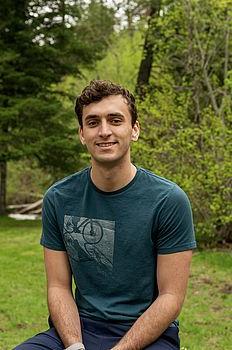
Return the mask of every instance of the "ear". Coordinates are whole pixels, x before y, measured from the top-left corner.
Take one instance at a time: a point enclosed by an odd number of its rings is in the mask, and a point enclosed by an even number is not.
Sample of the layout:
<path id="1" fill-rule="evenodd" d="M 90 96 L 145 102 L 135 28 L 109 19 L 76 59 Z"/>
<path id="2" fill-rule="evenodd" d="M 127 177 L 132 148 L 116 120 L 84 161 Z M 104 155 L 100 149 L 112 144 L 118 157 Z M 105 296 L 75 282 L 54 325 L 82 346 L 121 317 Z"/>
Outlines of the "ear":
<path id="1" fill-rule="evenodd" d="M 139 137 L 140 131 L 140 126 L 138 121 L 136 121 L 133 127 L 132 131 L 132 135 L 131 140 L 133 141 L 137 141 Z"/>
<path id="2" fill-rule="evenodd" d="M 79 127 L 79 137 L 82 144 L 83 145 L 85 145 L 85 139 L 83 133 L 83 128 L 81 127 Z"/>

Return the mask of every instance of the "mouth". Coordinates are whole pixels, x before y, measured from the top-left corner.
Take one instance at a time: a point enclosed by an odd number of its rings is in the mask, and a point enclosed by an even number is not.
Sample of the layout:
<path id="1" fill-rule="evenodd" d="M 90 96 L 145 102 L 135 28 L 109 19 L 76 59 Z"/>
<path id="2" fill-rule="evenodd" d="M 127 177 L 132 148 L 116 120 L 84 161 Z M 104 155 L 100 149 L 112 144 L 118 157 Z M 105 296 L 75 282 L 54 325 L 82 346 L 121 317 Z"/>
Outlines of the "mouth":
<path id="1" fill-rule="evenodd" d="M 98 142 L 100 143 L 96 143 L 96 145 L 102 148 L 106 148 L 114 146 L 117 142 Z"/>

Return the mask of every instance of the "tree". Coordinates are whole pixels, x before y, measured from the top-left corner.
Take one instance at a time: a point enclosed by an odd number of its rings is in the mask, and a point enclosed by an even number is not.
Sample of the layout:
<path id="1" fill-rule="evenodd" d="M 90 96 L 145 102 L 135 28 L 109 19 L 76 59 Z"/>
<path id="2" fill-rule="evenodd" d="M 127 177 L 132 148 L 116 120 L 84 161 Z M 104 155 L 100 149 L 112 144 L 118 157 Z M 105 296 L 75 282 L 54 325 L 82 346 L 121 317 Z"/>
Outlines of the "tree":
<path id="1" fill-rule="evenodd" d="M 152 0 L 148 5 L 148 10 L 149 8 L 148 15 L 147 28 L 144 39 L 143 52 L 143 56 L 140 65 L 138 73 L 136 88 L 137 95 L 142 99 L 145 97 L 146 91 L 149 84 L 149 79 L 151 74 L 155 44 L 154 35 L 153 37 L 156 17 L 159 17 L 160 12 L 161 8 L 161 0 Z"/>
<path id="2" fill-rule="evenodd" d="M 68 74 L 80 75 L 82 66 L 92 66 L 96 60 L 102 57 L 107 46 L 107 39 L 111 34 L 113 30 L 114 19 L 112 10 L 108 9 L 99 1 L 93 1 L 87 6 L 82 5 L 82 1 L 67 1 L 63 0 L 45 1 L 40 0 L 30 1 L 22 0 L 18 1 L 8 0 L 1 2 L 0 25 L 0 114 L 0 191 L 0 214 L 5 213 L 6 198 L 7 161 L 27 157 L 36 157 L 41 165 L 47 167 L 52 165 L 59 168 L 73 167 L 72 152 L 78 152 L 78 144 L 67 142 L 68 136 L 74 134 L 70 128 L 70 118 L 63 107 L 61 99 L 52 85 L 61 81 L 62 77 Z M 98 43 L 92 33 L 86 33 L 90 26 L 92 31 L 97 30 L 105 39 Z M 99 22 L 104 16 L 107 29 L 103 26 L 99 28 Z M 95 12 L 94 22 L 89 23 L 93 18 L 93 10 Z"/>
<path id="3" fill-rule="evenodd" d="M 222 2 L 214 0 L 208 0 L 203 3 L 198 0 L 188 0 L 190 1 L 162 2 L 162 14 L 156 21 L 152 39 L 155 44 L 155 52 L 150 73 L 148 92 L 140 106 L 140 112 L 143 128 L 141 143 L 135 146 L 134 159 L 141 164 L 162 175 L 172 179 L 182 186 L 187 192 L 192 200 L 195 220 L 197 224 L 197 235 L 199 240 L 205 244 L 232 240 L 232 225 L 230 212 L 231 194 L 231 145 L 229 141 L 231 137 L 232 106 L 230 97 L 231 93 L 231 68 L 232 64 L 231 49 L 232 44 L 231 35 L 232 23 L 230 2 Z"/>
<path id="4" fill-rule="evenodd" d="M 104 58 L 98 61 L 93 69 L 82 69 L 83 77 L 77 81 L 74 77 L 68 77 L 68 84 L 73 84 L 76 91 L 81 91 L 88 83 L 91 79 L 104 79 L 113 81 L 123 85 L 132 91 L 136 90 L 135 89 L 138 68 L 141 60 L 141 55 L 142 35 L 140 31 L 134 31 L 133 35 L 125 29 L 113 35 L 106 54 Z"/>

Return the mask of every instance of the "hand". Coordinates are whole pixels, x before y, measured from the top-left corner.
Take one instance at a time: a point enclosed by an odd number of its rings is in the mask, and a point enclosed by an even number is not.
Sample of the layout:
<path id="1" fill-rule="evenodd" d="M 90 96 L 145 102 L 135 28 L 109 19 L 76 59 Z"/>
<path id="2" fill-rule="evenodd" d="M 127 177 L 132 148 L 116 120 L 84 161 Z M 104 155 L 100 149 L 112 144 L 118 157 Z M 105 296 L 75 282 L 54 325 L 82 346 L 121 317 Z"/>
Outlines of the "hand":
<path id="1" fill-rule="evenodd" d="M 75 343 L 69 346 L 68 348 L 64 349 L 65 350 L 85 350 L 85 348 L 83 344 L 84 343 L 79 342 L 77 343 Z"/>

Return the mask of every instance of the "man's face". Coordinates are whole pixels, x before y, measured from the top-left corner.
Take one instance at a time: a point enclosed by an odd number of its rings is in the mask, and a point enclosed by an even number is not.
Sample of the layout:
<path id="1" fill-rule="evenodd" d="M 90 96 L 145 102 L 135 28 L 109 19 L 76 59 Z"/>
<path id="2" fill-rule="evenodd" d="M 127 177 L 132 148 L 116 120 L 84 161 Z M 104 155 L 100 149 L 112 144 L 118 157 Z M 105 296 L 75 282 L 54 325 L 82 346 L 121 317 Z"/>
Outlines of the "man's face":
<path id="1" fill-rule="evenodd" d="M 102 99 L 101 101 L 92 103 L 83 108 L 83 114 L 82 118 L 83 122 L 83 126 L 80 130 L 80 140 L 87 148 L 91 156 L 93 163 L 112 164 L 119 163 L 122 161 L 126 161 L 130 162 L 130 143 L 137 140 L 139 135 L 139 125 L 137 121 L 132 128 L 131 116 L 126 101 L 121 95 L 113 95 Z"/>

